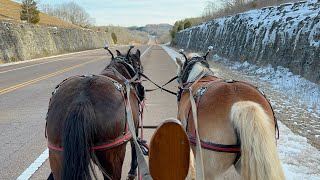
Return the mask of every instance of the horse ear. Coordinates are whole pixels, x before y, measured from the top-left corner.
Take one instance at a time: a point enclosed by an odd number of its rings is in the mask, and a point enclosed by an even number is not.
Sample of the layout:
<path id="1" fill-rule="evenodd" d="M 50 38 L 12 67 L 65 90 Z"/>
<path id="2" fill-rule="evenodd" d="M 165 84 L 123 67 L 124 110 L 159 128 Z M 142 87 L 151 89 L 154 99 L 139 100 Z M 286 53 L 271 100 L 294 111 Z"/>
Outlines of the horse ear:
<path id="1" fill-rule="evenodd" d="M 181 59 L 177 57 L 176 58 L 176 62 L 181 68 L 183 65 L 183 63 Z"/>
<path id="2" fill-rule="evenodd" d="M 116 50 L 117 54 L 117 56 L 122 56 L 121 52 L 118 50 Z"/>
<path id="3" fill-rule="evenodd" d="M 138 49 L 137 48 L 135 55 L 140 58 L 141 54 L 140 50 Z"/>

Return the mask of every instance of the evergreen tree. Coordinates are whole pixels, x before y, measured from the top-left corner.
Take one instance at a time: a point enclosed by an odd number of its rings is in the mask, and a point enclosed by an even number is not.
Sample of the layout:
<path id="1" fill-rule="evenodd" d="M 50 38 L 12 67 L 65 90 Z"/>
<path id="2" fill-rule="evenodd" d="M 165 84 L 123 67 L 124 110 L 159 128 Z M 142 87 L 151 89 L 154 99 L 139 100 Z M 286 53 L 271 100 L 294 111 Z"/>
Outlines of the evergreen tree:
<path id="1" fill-rule="evenodd" d="M 169 31 L 170 33 L 171 38 L 174 39 L 176 36 L 176 29 L 173 28 L 173 29 Z"/>
<path id="2" fill-rule="evenodd" d="M 186 20 L 184 24 L 184 29 L 186 29 L 191 27 L 191 22 L 188 20 Z"/>
<path id="3" fill-rule="evenodd" d="M 112 31 L 111 36 L 115 44 L 117 43 L 117 37 L 115 33 L 113 32 Z"/>
<path id="4" fill-rule="evenodd" d="M 177 29 L 177 32 L 181 31 L 182 29 L 183 31 L 183 25 L 180 23 Z"/>
<path id="5" fill-rule="evenodd" d="M 40 21 L 39 12 L 37 9 L 37 3 L 33 0 L 23 0 L 22 3 L 21 7 L 22 9 L 20 13 L 20 18 L 21 20 L 25 20 L 29 23 L 31 23 L 35 24 L 39 22 Z"/>

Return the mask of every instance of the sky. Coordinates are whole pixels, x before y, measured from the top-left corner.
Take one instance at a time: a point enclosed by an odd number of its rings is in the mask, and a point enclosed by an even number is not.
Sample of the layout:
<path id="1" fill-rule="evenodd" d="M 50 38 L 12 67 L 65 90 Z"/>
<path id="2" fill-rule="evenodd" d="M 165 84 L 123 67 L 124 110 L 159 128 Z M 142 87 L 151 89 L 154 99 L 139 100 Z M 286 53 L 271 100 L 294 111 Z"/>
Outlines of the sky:
<path id="1" fill-rule="evenodd" d="M 173 25 L 175 21 L 190 17 L 197 17 L 201 15 L 208 0 L 140 0 L 78 0 L 74 1 L 81 6 L 95 19 L 96 25 L 105 25 L 134 26 L 143 26 L 147 24 L 151 24 L 168 23 Z M 72 1 L 70 0 L 36 0 L 41 8 L 41 4 L 53 4 L 51 5 Z M 20 0 L 16 0 L 17 2 L 22 1 Z"/>

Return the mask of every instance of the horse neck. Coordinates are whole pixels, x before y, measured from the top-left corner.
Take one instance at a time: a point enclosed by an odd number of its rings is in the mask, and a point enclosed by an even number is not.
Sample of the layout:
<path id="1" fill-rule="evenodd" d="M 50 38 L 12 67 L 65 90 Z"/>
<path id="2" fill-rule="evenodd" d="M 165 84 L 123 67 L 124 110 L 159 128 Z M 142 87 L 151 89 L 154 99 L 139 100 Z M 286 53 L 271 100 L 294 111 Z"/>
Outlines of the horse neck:
<path id="1" fill-rule="evenodd" d="M 109 74 L 109 72 L 115 73 L 112 71 L 114 71 L 113 68 L 117 71 L 124 77 L 127 79 L 131 79 L 134 75 L 130 74 L 130 70 L 124 65 L 121 63 L 115 62 L 113 63 L 108 65 L 105 69 L 101 74 Z"/>
<path id="2" fill-rule="evenodd" d="M 208 68 L 206 67 L 199 62 L 197 62 L 192 68 L 192 69 L 188 77 L 187 82 L 190 82 L 194 80 L 206 69 Z"/>

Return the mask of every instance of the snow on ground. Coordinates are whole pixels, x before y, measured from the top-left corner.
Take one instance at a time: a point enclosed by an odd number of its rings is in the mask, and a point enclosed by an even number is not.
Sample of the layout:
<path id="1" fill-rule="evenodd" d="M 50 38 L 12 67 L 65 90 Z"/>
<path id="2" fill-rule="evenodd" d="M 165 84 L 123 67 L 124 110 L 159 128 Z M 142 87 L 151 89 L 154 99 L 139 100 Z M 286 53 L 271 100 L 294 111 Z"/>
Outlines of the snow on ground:
<path id="1" fill-rule="evenodd" d="M 213 55 L 214 62 L 222 64 L 232 70 L 246 77 L 246 80 L 254 84 L 264 91 L 272 90 L 278 93 L 280 97 L 276 99 L 271 96 L 270 100 L 274 107 L 276 112 L 280 114 L 288 114 L 288 117 L 282 117 L 283 122 L 296 132 L 308 138 L 316 147 L 320 148 L 320 86 L 305 79 L 298 75 L 294 75 L 286 68 L 280 67 L 274 68 L 270 65 L 263 67 L 252 65 L 247 62 L 242 63 L 230 61 L 217 55 Z M 294 109 L 290 107 L 294 105 Z"/>
<path id="2" fill-rule="evenodd" d="M 287 96 L 282 103 L 272 98 L 270 100 L 274 108 L 276 113 L 286 113 L 288 112 L 286 108 L 300 112 L 301 110 L 300 106 L 297 107 L 290 102 L 290 100 L 299 102 L 303 104 L 307 107 L 303 113 L 308 113 L 315 117 L 318 121 L 316 122 L 319 126 L 320 108 L 320 86 L 310 82 L 298 76 L 295 76 L 286 69 L 281 67 L 275 69 L 269 66 L 262 68 L 252 65 L 246 62 L 242 64 L 228 61 L 227 59 L 221 58 L 216 55 L 213 57 L 218 62 L 229 68 L 236 76 L 245 76 L 243 77 L 254 76 L 262 81 L 264 86 L 268 86 L 279 91 L 283 91 Z M 309 144 L 307 138 L 301 136 L 294 133 L 285 125 L 279 120 L 280 138 L 277 142 L 279 154 L 286 177 L 289 180 L 299 180 L 303 179 L 308 180 L 320 180 L 320 151 L 316 148 Z M 161 46 L 175 62 L 175 57 L 183 57 L 174 50 L 166 46 Z M 212 71 L 217 72 L 218 76 L 223 72 L 216 66 Z M 300 115 L 292 113 L 293 118 Z M 289 123 L 297 124 L 297 122 L 293 121 Z M 315 138 L 319 138 L 319 130 L 318 133 Z M 259 88 L 262 84 L 258 84 Z"/>
<path id="3" fill-rule="evenodd" d="M 242 63 L 236 62 L 232 62 L 218 56 L 219 55 L 214 55 L 215 61 L 220 62 L 231 67 L 231 69 L 239 71 L 247 75 L 254 76 L 258 76 L 260 80 L 270 83 L 275 89 L 283 91 L 287 93 L 288 97 L 292 100 L 298 98 L 299 103 L 300 103 L 307 107 L 307 110 L 311 113 L 315 112 L 315 115 L 320 113 L 320 86 L 307 80 L 303 78 L 299 75 L 295 75 L 286 68 L 279 66 L 276 68 L 274 68 L 270 65 L 263 67 L 259 67 L 255 65 L 252 65 L 247 62 Z M 320 118 L 320 116 L 317 117 Z"/>
<path id="4" fill-rule="evenodd" d="M 284 169 L 287 180 L 303 180 L 301 179 L 308 180 L 320 180 L 320 151 L 308 143 L 306 138 L 295 134 L 287 127 L 279 121 L 280 139 L 277 141 L 278 145 L 278 149 L 283 168 Z"/>

